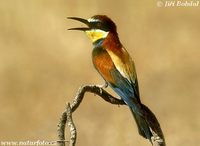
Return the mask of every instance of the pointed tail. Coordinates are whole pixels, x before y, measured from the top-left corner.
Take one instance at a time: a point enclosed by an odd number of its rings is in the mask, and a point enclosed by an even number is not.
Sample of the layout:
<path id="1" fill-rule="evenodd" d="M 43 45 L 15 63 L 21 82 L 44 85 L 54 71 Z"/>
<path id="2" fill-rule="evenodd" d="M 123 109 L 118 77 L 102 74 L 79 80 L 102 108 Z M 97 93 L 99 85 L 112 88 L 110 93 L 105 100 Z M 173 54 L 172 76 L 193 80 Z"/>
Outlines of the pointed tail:
<path id="1" fill-rule="evenodd" d="M 146 106 L 143 104 L 141 104 L 141 110 L 143 111 L 139 112 L 143 114 L 140 114 L 134 111 L 134 109 L 130 108 L 131 111 L 136 122 L 138 129 L 139 134 L 150 141 L 152 144 L 153 146 L 156 142 L 158 146 L 165 146 L 165 141 L 164 136 L 159 123 L 152 111 Z"/>
<path id="2" fill-rule="evenodd" d="M 150 130 L 150 128 L 144 116 L 141 115 L 135 112 L 134 109 L 130 108 L 131 111 L 134 118 L 136 122 L 139 134 L 145 138 L 151 140 L 152 134 Z"/>

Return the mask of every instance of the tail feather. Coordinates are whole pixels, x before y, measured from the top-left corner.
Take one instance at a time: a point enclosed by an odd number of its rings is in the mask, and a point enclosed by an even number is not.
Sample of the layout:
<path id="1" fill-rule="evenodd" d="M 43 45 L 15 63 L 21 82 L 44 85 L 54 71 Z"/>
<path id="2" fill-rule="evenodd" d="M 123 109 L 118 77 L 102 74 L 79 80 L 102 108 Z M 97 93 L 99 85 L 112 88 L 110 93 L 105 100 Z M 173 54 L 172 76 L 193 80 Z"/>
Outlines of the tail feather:
<path id="1" fill-rule="evenodd" d="M 164 136 L 159 123 L 153 112 L 146 106 L 144 104 L 140 104 L 140 108 L 134 108 L 130 107 L 130 109 L 135 120 L 137 125 L 139 134 L 150 141 L 152 145 L 165 146 L 166 146 Z"/>
<path id="2" fill-rule="evenodd" d="M 131 111 L 136 122 L 138 129 L 139 134 L 145 138 L 150 140 L 151 141 L 152 134 L 150 128 L 150 127 L 144 116 L 137 114 L 139 113 L 134 112 L 134 109 L 130 108 Z"/>

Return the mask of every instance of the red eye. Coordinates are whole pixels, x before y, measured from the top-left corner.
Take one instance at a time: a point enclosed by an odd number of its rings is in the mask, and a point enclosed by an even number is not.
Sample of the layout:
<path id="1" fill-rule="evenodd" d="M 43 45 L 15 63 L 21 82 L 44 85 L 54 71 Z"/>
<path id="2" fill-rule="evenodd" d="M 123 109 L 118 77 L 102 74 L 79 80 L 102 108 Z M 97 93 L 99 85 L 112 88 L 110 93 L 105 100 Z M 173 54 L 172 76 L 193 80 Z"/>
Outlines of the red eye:
<path id="1" fill-rule="evenodd" d="M 101 27 L 101 23 L 99 22 L 97 22 L 96 25 L 99 29 Z"/>

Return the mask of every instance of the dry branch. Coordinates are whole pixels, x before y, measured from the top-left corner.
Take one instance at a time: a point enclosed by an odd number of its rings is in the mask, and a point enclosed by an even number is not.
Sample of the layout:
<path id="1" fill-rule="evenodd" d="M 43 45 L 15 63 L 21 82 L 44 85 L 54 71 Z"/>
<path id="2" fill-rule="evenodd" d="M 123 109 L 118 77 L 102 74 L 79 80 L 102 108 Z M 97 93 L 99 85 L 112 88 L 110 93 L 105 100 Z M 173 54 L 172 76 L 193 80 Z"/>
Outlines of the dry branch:
<path id="1" fill-rule="evenodd" d="M 88 85 L 80 87 L 76 95 L 71 104 L 68 103 L 68 104 L 64 112 L 63 112 L 59 121 L 58 128 L 58 138 L 59 140 L 57 142 L 59 146 L 65 146 L 66 142 L 67 142 L 69 146 L 75 146 L 77 134 L 76 132 L 76 128 L 73 122 L 72 115 L 73 112 L 78 108 L 84 97 L 84 94 L 87 92 L 93 93 L 100 96 L 102 98 L 106 101 L 112 104 L 122 105 L 126 105 L 123 100 L 121 100 L 111 95 L 106 91 L 102 88 L 96 85 Z M 152 145 L 155 146 L 165 146 L 165 140 L 159 123 L 155 116 L 147 106 L 143 105 L 145 116 L 150 126 L 151 131 L 153 135 L 151 139 Z M 68 141 L 65 140 L 65 128 L 66 122 L 68 126 L 70 131 L 70 140 Z"/>

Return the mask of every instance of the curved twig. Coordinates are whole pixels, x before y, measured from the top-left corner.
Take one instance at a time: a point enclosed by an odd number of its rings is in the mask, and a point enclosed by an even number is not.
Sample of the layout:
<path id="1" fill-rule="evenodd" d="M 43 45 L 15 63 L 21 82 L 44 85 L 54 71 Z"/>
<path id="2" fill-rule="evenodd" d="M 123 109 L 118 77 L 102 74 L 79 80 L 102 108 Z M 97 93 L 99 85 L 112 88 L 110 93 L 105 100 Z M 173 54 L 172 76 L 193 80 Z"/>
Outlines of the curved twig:
<path id="1" fill-rule="evenodd" d="M 78 108 L 84 97 L 84 94 L 87 92 L 93 93 L 104 99 L 106 101 L 112 104 L 122 105 L 126 105 L 124 101 L 117 98 L 113 96 L 106 91 L 102 88 L 96 85 L 87 85 L 80 87 L 76 95 L 71 104 L 68 103 L 68 104 L 64 112 L 63 112 L 59 121 L 58 128 L 58 138 L 59 140 L 57 142 L 59 146 L 65 146 L 66 140 L 65 142 L 65 127 L 66 123 L 68 124 L 70 131 L 70 141 L 66 141 L 68 142 L 69 142 L 69 146 L 75 146 L 77 134 L 75 125 L 74 124 L 72 118 L 72 113 Z M 145 113 L 145 117 L 149 123 L 151 131 L 153 134 L 152 138 L 151 139 L 153 146 L 165 146 L 165 140 L 159 123 L 155 116 L 147 106 L 143 105 L 143 106 Z"/>

